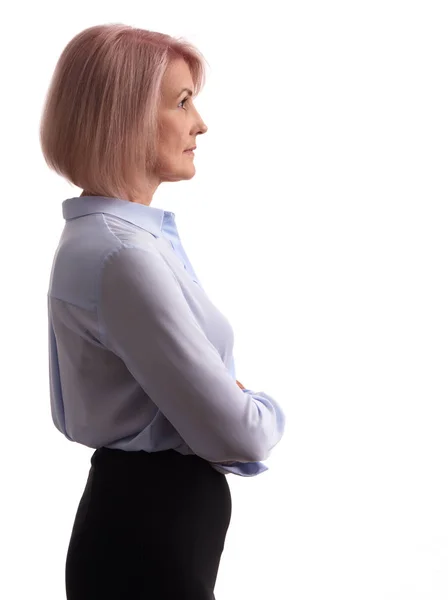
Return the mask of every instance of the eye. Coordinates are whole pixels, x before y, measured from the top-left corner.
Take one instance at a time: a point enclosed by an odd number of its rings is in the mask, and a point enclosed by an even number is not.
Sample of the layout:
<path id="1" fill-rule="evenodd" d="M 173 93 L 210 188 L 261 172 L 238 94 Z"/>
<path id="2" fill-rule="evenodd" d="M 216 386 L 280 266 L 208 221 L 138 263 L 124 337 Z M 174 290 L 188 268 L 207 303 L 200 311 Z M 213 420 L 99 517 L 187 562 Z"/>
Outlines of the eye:
<path id="1" fill-rule="evenodd" d="M 180 103 L 179 105 L 185 103 L 188 99 L 189 101 L 189 96 L 186 96 Z"/>

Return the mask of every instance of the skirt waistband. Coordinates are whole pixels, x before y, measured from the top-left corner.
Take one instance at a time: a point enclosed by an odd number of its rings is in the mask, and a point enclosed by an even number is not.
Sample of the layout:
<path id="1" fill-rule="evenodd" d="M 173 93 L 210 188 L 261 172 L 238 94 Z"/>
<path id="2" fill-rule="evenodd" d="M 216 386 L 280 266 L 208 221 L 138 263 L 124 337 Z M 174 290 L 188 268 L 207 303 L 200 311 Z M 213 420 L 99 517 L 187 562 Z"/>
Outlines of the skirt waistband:
<path id="1" fill-rule="evenodd" d="M 210 469 L 215 473 L 217 473 L 205 459 L 193 454 L 187 455 L 183 455 L 172 449 L 154 452 L 147 452 L 143 450 L 137 451 L 127 451 L 120 449 L 115 449 L 104 447 L 100 447 L 93 452 L 90 462 L 92 466 L 98 468 L 102 471 L 130 471 L 150 468 L 153 469 L 162 469 L 169 468 L 170 470 L 203 469 Z"/>

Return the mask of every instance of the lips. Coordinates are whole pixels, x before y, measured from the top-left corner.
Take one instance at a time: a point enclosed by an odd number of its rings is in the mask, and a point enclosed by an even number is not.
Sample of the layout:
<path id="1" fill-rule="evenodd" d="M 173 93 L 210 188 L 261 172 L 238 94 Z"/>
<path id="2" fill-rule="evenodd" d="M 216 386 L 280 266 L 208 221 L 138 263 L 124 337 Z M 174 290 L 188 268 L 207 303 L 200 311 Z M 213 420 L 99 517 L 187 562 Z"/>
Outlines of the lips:
<path id="1" fill-rule="evenodd" d="M 196 148 L 196 146 L 185 150 L 185 152 L 190 151 L 194 151 Z"/>

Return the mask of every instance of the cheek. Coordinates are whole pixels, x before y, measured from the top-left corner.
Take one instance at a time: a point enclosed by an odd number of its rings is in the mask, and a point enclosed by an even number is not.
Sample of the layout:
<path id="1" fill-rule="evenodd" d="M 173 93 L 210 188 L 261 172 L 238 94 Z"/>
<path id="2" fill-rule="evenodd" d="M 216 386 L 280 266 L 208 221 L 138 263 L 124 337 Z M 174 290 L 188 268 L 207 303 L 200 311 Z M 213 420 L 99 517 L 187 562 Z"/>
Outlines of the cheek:
<path id="1" fill-rule="evenodd" d="M 181 141 L 182 137 L 178 134 L 179 135 L 173 135 L 163 141 L 161 145 L 160 155 L 163 160 L 172 160 L 177 158 L 182 155 L 184 149 Z"/>
<path id="2" fill-rule="evenodd" d="M 185 161 L 186 157 L 183 153 L 186 146 L 184 141 L 186 137 L 184 129 L 181 125 L 174 120 L 166 119 L 161 126 L 159 133 L 158 162 L 162 170 L 170 170 L 170 168 L 176 168 L 181 162 Z"/>
<path id="3" fill-rule="evenodd" d="M 179 143 L 179 138 L 170 141 L 165 139 L 163 143 L 159 146 L 158 159 L 158 168 L 161 174 L 168 176 L 172 173 L 176 172 L 180 169 L 184 169 L 189 162 L 192 163 L 192 159 L 183 153 L 183 148 Z"/>

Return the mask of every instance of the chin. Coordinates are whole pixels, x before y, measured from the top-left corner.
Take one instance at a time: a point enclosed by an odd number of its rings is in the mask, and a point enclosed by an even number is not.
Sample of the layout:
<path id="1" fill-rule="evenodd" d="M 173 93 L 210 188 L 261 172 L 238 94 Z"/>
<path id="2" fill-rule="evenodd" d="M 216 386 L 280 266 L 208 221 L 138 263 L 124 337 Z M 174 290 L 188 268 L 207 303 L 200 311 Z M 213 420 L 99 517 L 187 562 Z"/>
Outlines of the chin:
<path id="1" fill-rule="evenodd" d="M 187 180 L 192 179 L 194 176 L 196 172 L 194 166 L 192 169 L 186 170 L 184 172 L 182 176 L 182 179 Z"/>
<path id="2" fill-rule="evenodd" d="M 165 173 L 161 178 L 160 182 L 176 182 L 184 180 L 189 180 L 193 178 L 196 173 L 195 168 L 189 169 L 178 170 L 177 172 Z"/>

